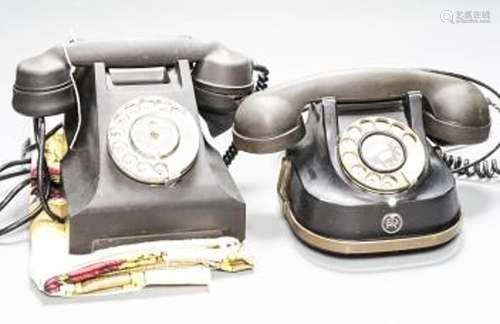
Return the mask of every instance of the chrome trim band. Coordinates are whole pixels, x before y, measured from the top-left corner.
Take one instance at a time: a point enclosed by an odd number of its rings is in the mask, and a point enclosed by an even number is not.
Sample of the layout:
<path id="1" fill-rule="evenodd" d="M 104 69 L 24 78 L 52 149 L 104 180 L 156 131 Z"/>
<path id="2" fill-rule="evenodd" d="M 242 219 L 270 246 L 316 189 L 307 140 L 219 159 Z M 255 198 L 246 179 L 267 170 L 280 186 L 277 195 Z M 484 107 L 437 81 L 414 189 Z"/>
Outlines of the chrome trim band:
<path id="1" fill-rule="evenodd" d="M 422 249 L 444 244 L 458 235 L 460 231 L 462 223 L 462 219 L 460 216 L 456 223 L 443 231 L 435 233 L 418 236 L 380 240 L 369 240 L 365 241 L 336 239 L 322 236 L 317 234 L 306 228 L 298 222 L 291 207 L 288 191 L 291 175 L 292 166 L 290 161 L 283 157 L 278 184 L 278 192 L 280 197 L 282 212 L 293 231 L 302 241 L 312 246 L 322 250 L 335 253 L 352 255 L 359 254 L 371 254 Z"/>

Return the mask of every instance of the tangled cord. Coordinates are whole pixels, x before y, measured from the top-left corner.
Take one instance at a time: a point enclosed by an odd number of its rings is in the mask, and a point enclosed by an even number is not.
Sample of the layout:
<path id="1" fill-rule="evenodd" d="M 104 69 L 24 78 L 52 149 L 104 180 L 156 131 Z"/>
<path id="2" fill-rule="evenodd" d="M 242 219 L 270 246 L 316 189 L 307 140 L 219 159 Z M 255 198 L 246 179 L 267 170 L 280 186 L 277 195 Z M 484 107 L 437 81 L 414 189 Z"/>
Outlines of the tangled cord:
<path id="1" fill-rule="evenodd" d="M 2 211 L 12 200 L 14 198 L 25 188 L 30 184 L 31 180 L 31 179 L 27 178 L 29 179 L 25 179 L 13 187 L 7 194 L 0 202 L 0 211 Z"/>
<path id="2" fill-rule="evenodd" d="M 496 175 L 500 175 L 500 170 L 497 159 L 485 160 L 478 163 L 470 163 L 470 159 L 458 156 L 444 152 L 438 152 L 444 161 L 447 166 L 452 170 L 452 172 L 461 176 L 472 177 L 476 176 L 480 178 L 486 178 L 491 179 Z"/>
<path id="3" fill-rule="evenodd" d="M 1 236 L 5 235 L 34 220 L 38 214 L 42 211 L 42 206 L 38 205 L 26 215 L 19 219 L 1 228 L 0 229 L 0 236 Z"/>
<path id="4" fill-rule="evenodd" d="M 0 229 L 0 236 L 5 235 L 13 231 L 27 223 L 33 220 L 42 210 L 41 206 L 37 204 L 37 207 L 33 208 L 28 214 L 19 219 L 8 224 Z M 12 188 L 2 200 L 0 203 L 0 211 L 2 211 L 24 188 L 28 187 L 31 182 L 31 177 L 23 180 Z"/>
<path id="5" fill-rule="evenodd" d="M 4 172 L 3 171 L 12 167 L 17 166 L 28 164 L 32 163 L 30 158 L 26 158 L 26 159 L 17 160 L 8 162 L 0 166 L 0 172 Z"/>
<path id="6" fill-rule="evenodd" d="M 20 170 L 15 171 L 8 173 L 0 174 L 0 181 L 6 180 L 12 178 L 22 175 L 29 174 L 31 170 L 27 169 L 22 169 Z"/>
<path id="7" fill-rule="evenodd" d="M 254 92 L 256 92 L 264 90 L 268 87 L 269 75 L 269 69 L 262 65 L 256 65 L 252 68 L 256 71 L 259 72 Z"/>
<path id="8" fill-rule="evenodd" d="M 45 212 L 51 219 L 60 223 L 62 223 L 66 220 L 52 211 L 48 203 L 48 199 L 50 195 L 51 189 L 51 185 L 50 181 L 46 181 L 47 179 L 47 167 L 45 159 L 45 144 L 46 140 L 45 125 L 45 120 L 42 116 L 38 118 L 34 118 L 34 125 L 35 141 L 37 145 L 38 151 L 37 167 L 36 178 L 37 189 L 39 201 L 42 208 Z"/>
<path id="9" fill-rule="evenodd" d="M 452 171 L 452 173 L 470 178 L 476 176 L 481 179 L 491 179 L 496 175 L 500 175 L 500 170 L 497 158 L 487 159 L 492 155 L 500 148 L 500 141 L 496 146 L 483 156 L 476 161 L 472 162 L 467 158 L 449 153 L 444 151 L 438 145 L 434 148 L 438 155 L 442 158 L 445 163 Z M 495 104 L 491 104 L 496 110 L 500 112 L 500 110 Z"/>
<path id="10" fill-rule="evenodd" d="M 268 68 L 262 65 L 257 64 L 253 66 L 253 70 L 258 72 L 257 80 L 255 85 L 254 92 L 258 92 L 267 89 L 268 85 L 269 77 L 269 72 Z M 238 153 L 238 149 L 232 142 L 226 151 L 223 156 L 223 160 L 226 166 L 230 166 L 233 161 Z"/>
<path id="11" fill-rule="evenodd" d="M 24 175 L 31 174 L 31 169 L 25 167 L 11 172 L 5 173 L 6 170 L 16 167 L 28 165 L 32 162 L 31 158 L 27 158 L 28 153 L 40 147 L 37 143 L 32 144 L 29 138 L 24 143 L 22 149 L 21 159 L 8 162 L 0 166 L 0 181 L 5 180 Z M 0 228 L 0 237 L 7 234 L 32 221 L 43 209 L 40 199 L 38 199 L 38 203 L 24 216 L 19 219 L 8 224 Z M 29 176 L 21 181 L 13 187 L 10 190 L 0 202 L 0 212 L 24 189 L 28 187 L 35 180 L 35 177 Z M 42 136 L 45 142 L 45 138 L 49 138 L 59 130 L 63 124 L 59 124 Z M 39 194 L 38 186 L 33 190 L 32 194 Z M 48 181 L 48 179 L 44 179 L 44 181 Z M 43 126 L 44 131 L 45 126 Z"/>
<path id="12" fill-rule="evenodd" d="M 232 162 L 238 153 L 238 150 L 234 144 L 235 143 L 231 143 L 230 145 L 223 156 L 223 160 L 226 166 L 229 166 Z"/>

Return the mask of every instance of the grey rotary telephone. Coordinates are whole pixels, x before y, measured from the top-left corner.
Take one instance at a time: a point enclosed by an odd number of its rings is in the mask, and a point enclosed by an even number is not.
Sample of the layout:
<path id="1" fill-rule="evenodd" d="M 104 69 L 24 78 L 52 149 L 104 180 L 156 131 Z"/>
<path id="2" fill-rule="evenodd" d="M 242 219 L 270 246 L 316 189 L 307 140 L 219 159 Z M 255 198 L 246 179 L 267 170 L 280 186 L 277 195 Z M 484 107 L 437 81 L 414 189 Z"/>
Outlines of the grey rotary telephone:
<path id="1" fill-rule="evenodd" d="M 233 236 L 241 240 L 245 239 L 245 204 L 221 157 L 205 139 L 201 129 L 199 115 L 206 122 L 211 135 L 218 135 L 232 125 L 235 112 L 240 101 L 255 90 L 264 89 L 268 72 L 266 68 L 255 64 L 248 58 L 215 42 L 203 42 L 184 37 L 167 40 L 105 41 L 76 41 L 67 45 L 58 45 L 37 56 L 19 62 L 13 93 L 13 106 L 17 112 L 33 118 L 36 143 L 27 147 L 38 150 L 36 183 L 40 206 L 26 217 L 6 227 L 1 233 L 6 233 L 27 222 L 43 209 L 53 220 L 64 221 L 47 203 L 48 195 L 55 190 L 63 192 L 69 204 L 70 253 L 87 253 L 101 248 L 140 241 L 210 237 L 225 235 Z M 54 131 L 46 133 L 45 116 L 64 114 L 64 130 L 72 146 L 62 162 L 62 185 L 52 184 L 44 158 L 45 141 Z M 30 162 L 23 160 L 9 163 L 1 170 Z M 260 72 L 256 85 L 253 76 L 254 70 Z M 2 175 L 4 179 L 17 174 L 12 173 Z M 21 174 L 29 174 L 29 170 L 22 170 Z"/>

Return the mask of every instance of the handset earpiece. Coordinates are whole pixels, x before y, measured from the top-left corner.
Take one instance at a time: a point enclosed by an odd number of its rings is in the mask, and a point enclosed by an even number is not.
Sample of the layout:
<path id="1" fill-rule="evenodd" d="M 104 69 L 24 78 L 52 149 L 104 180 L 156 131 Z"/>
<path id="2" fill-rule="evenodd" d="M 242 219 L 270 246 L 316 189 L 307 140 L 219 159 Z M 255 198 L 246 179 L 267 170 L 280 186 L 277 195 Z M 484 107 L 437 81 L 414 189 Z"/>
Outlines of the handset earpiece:
<path id="1" fill-rule="evenodd" d="M 192 74 L 195 87 L 203 96 L 202 100 L 211 102 L 224 104 L 224 100 L 219 100 L 220 97 L 227 98 L 237 98 L 247 95 L 252 92 L 253 86 L 252 67 L 253 65 L 251 60 L 242 54 L 223 47 L 220 47 L 211 52 L 198 62 L 197 62 Z M 219 108 L 213 108 L 224 112 L 226 107 L 223 106 Z"/>
<path id="2" fill-rule="evenodd" d="M 240 53 L 234 52 L 215 42 L 203 42 L 184 37 L 166 40 L 104 41 L 78 41 L 66 45 L 66 50 L 73 66 L 80 67 L 88 67 L 97 62 L 103 63 L 110 68 L 135 68 L 157 66 L 166 66 L 174 64 L 179 60 L 184 59 L 196 64 L 193 74 L 193 78 L 199 99 L 205 109 L 220 111 L 235 109 L 235 100 L 249 94 L 252 90 L 252 61 Z M 69 75 L 70 69 L 63 45 L 54 47 L 39 55 L 25 60 L 18 64 L 16 79 L 13 91 L 13 105 L 15 110 L 24 115 L 35 117 L 48 116 L 66 112 L 75 106 L 72 84 Z"/>
<path id="3" fill-rule="evenodd" d="M 13 96 L 12 103 L 15 110 L 20 113 L 32 117 L 38 117 L 54 115 L 67 111 L 75 106 L 72 83 L 69 75 L 70 68 L 65 57 L 63 46 L 55 46 L 41 54 L 24 60 L 18 64 L 15 83 L 13 87 Z"/>
<path id="4" fill-rule="evenodd" d="M 483 142 L 489 135 L 490 123 L 488 101 L 477 87 L 469 82 L 453 77 L 415 69 L 369 69 L 339 72 L 321 75 L 283 85 L 251 96 L 244 100 L 236 114 L 233 134 L 235 146 L 239 149 L 253 153 L 267 153 L 280 151 L 299 141 L 305 133 L 301 113 L 305 105 L 314 100 L 328 96 L 334 96 L 339 99 L 354 99 L 358 98 L 371 99 L 394 97 L 415 90 L 421 91 L 427 103 L 424 107 L 424 123 L 427 135 L 449 144 L 467 144 Z"/>
<path id="5" fill-rule="evenodd" d="M 251 60 L 242 54 L 223 47 L 220 47 L 206 55 L 202 60 L 197 62 L 192 72 L 193 82 L 199 110 L 201 114 L 207 122 L 210 132 L 213 136 L 217 136 L 231 127 L 233 123 L 235 113 L 241 100 L 242 99 L 253 92 L 254 85 L 253 78 L 253 64 Z"/>

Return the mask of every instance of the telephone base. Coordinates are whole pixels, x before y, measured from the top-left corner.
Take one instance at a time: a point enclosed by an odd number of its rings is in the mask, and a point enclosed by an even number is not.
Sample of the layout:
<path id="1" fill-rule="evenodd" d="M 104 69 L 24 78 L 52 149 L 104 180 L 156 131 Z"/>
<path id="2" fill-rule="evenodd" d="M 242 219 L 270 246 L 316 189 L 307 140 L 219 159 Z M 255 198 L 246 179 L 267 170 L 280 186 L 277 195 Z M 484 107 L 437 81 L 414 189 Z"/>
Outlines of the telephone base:
<path id="1" fill-rule="evenodd" d="M 349 240 L 337 239 L 320 235 L 311 231 L 303 226 L 296 218 L 288 202 L 282 200 L 282 207 L 283 213 L 293 232 L 303 242 L 312 247 L 327 252 L 346 255 L 361 255 L 372 254 L 393 253 L 431 248 L 443 245 L 454 239 L 460 232 L 462 224 L 462 219 L 460 215 L 457 215 L 456 222 L 446 229 L 442 231 L 434 233 L 390 239 L 372 240 Z"/>
<path id="2" fill-rule="evenodd" d="M 200 130 L 198 109 L 191 79 L 190 67 L 187 61 L 179 61 L 175 66 L 167 67 L 164 72 L 168 77 L 161 82 L 154 82 L 155 70 L 114 71 L 99 62 L 79 76 L 82 110 L 82 130 L 74 146 L 63 159 L 61 170 L 64 181 L 64 191 L 69 207 L 69 250 L 71 254 L 85 254 L 109 247 L 148 241 L 209 238 L 220 236 L 230 236 L 244 241 L 245 235 L 245 203 L 220 155 L 205 139 Z M 65 115 L 65 129 L 69 131 L 68 139 L 73 137 L 71 131 L 77 128 L 78 115 L 74 112 Z M 129 77 L 152 80 L 146 84 L 125 85 L 116 77 L 124 78 L 125 73 Z"/>
<path id="3" fill-rule="evenodd" d="M 279 179 L 278 190 L 282 211 L 284 216 L 295 235 L 303 242 L 312 247 L 326 252 L 347 255 L 361 255 L 391 253 L 420 250 L 435 247 L 446 244 L 456 237 L 460 232 L 462 224 L 462 219 L 460 210 L 442 227 L 437 231 L 420 231 L 401 235 L 387 236 L 383 238 L 371 237 L 363 237 L 363 233 L 359 232 L 359 239 L 350 239 L 334 237 L 334 235 L 326 236 L 309 229 L 300 222 L 293 208 L 289 192 L 292 173 L 292 165 L 291 161 L 285 158 L 282 162 Z"/>

